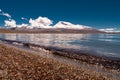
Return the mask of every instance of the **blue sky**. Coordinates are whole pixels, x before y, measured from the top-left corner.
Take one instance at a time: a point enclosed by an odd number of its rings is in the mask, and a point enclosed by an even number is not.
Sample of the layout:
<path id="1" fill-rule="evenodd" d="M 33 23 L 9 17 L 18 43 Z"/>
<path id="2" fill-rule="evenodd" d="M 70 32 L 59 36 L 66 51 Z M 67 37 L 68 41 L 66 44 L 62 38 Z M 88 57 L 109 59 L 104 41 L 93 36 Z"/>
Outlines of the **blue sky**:
<path id="1" fill-rule="evenodd" d="M 47 17 L 55 22 L 53 23 L 55 24 L 59 21 L 66 21 L 70 22 L 74 24 L 80 24 L 93 27 L 94 28 L 100 29 L 101 28 L 109 28 L 114 27 L 119 28 L 120 26 L 120 0 L 0 0 L 0 9 L 7 13 L 9 13 L 12 17 L 12 19 L 16 20 L 17 24 L 20 24 L 24 22 L 24 23 L 28 23 L 27 21 L 20 19 L 22 18 L 20 17 L 31 18 L 35 19 L 40 16 Z M 4 26 L 4 20 L 8 19 L 7 17 L 3 16 L 0 15 L 0 26 Z"/>

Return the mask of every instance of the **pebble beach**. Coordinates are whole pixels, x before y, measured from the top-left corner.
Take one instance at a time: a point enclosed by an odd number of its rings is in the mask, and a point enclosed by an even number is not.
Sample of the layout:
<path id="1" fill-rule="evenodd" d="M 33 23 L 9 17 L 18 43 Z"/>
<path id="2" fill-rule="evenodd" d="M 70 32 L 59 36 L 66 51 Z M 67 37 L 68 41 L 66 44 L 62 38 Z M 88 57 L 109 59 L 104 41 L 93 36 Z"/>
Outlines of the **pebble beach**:
<path id="1" fill-rule="evenodd" d="M 33 52 L 24 51 L 24 50 L 14 47 L 10 46 L 7 46 L 2 43 L 0 45 L 0 79 L 3 80 L 118 80 L 110 76 L 101 74 L 98 72 L 93 71 L 92 73 L 89 69 L 79 67 L 69 64 L 54 60 L 55 59 L 46 58 L 36 54 L 33 54 Z M 44 54 L 44 51 L 43 52 Z"/>

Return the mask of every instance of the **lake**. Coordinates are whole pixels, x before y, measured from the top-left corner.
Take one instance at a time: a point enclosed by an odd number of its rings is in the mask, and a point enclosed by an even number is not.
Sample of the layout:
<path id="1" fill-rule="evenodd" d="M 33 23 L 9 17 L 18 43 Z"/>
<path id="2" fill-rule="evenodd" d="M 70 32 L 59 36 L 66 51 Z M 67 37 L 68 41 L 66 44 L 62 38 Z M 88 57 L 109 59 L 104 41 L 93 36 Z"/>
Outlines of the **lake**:
<path id="1" fill-rule="evenodd" d="M 39 45 L 46 46 L 50 46 L 66 48 L 78 49 L 86 52 L 89 53 L 100 55 L 108 56 L 112 57 L 116 57 L 120 58 L 120 34 L 0 34 L 0 38 L 2 39 L 13 40 L 25 42 L 29 43 L 33 43 Z"/>

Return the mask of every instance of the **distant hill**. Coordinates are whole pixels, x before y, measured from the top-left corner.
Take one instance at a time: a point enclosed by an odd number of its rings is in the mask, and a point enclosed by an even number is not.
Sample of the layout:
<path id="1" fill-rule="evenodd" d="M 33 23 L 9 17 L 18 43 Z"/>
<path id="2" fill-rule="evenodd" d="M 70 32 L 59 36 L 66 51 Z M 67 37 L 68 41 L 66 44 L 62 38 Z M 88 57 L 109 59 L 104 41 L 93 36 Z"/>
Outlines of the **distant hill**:
<path id="1" fill-rule="evenodd" d="M 0 33 L 11 33 L 15 32 L 15 31 L 7 29 L 0 29 Z"/>
<path id="2" fill-rule="evenodd" d="M 86 29 L 71 29 L 57 28 L 43 28 L 35 29 L 37 28 L 32 29 L 22 28 L 13 28 L 9 29 L 0 29 L 0 33 L 85 33 L 83 34 L 90 33 L 106 33 L 95 29 L 90 29 L 92 28 L 88 29 L 90 28 Z"/>

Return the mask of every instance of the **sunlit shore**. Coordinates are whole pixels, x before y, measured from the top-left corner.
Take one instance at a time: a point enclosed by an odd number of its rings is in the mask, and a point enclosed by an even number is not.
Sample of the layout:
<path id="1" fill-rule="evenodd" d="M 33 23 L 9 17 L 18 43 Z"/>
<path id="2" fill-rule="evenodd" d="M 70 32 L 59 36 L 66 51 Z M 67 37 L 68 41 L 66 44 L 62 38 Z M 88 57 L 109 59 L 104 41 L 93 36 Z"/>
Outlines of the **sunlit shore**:
<path id="1" fill-rule="evenodd" d="M 41 55 L 33 54 L 33 52 L 28 52 L 15 47 L 9 46 L 3 45 L 5 44 L 0 44 L 0 61 L 1 65 L 0 74 L 1 79 L 24 79 L 22 80 L 31 79 L 36 79 L 47 80 L 45 79 L 54 80 L 52 79 L 59 80 L 66 80 L 64 79 L 72 80 L 70 79 L 79 80 L 111 80 L 117 80 L 117 78 L 113 78 L 113 76 L 102 74 L 98 72 L 92 71 L 92 72 L 88 69 L 69 64 L 70 63 L 65 63 L 58 61 L 55 60 L 50 58 L 39 56 Z M 43 50 L 42 52 L 42 50 L 39 52 L 43 53 L 47 53 Z"/>

